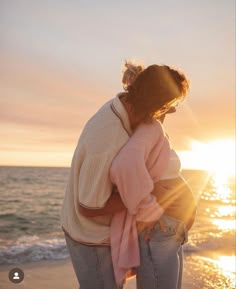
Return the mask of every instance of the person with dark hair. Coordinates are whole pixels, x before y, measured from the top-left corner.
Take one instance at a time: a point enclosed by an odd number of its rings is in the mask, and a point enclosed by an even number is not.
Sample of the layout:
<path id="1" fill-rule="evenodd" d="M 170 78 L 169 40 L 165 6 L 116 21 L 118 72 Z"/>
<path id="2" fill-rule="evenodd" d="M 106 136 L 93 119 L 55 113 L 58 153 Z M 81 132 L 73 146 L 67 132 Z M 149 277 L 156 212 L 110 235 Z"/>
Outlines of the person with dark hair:
<path id="1" fill-rule="evenodd" d="M 81 289 L 98 288 L 110 289 L 122 287 L 131 269 L 136 269 L 138 289 L 157 288 L 181 288 L 182 266 L 182 244 L 187 240 L 187 229 L 191 227 L 195 213 L 194 199 L 190 190 L 180 175 L 180 165 L 178 157 L 172 148 L 162 125 L 165 114 L 175 111 L 175 105 L 183 100 L 188 90 L 188 82 L 184 74 L 168 66 L 162 65 L 151 65 L 145 69 L 141 66 L 127 63 L 122 80 L 125 90 L 107 103 L 88 121 L 82 133 L 73 157 L 70 173 L 62 210 L 62 226 L 72 261 Z M 188 214 L 184 214 L 181 208 L 190 209 Z M 161 252 L 161 248 L 165 248 L 165 252 Z"/>
<path id="2" fill-rule="evenodd" d="M 138 288 L 181 288 L 182 284 L 183 258 L 182 244 L 187 241 L 187 232 L 191 227 L 195 218 L 196 208 L 195 201 L 191 190 L 180 173 L 180 160 L 171 146 L 167 135 L 162 124 L 166 114 L 176 112 L 175 106 L 183 100 L 189 87 L 188 83 L 184 75 L 169 66 L 161 66 L 153 65 L 137 75 L 127 86 L 126 79 L 130 82 L 130 71 L 135 70 L 129 64 L 123 78 L 127 94 L 123 96 L 128 111 L 130 105 L 137 115 L 143 116 L 143 121 L 135 129 L 132 136 L 113 161 L 110 170 L 111 180 L 115 185 L 128 211 L 114 214 L 111 224 L 111 245 L 114 269 L 116 280 L 120 283 L 128 272 L 127 268 L 136 267 Z M 150 199 L 150 192 L 156 196 L 157 203 L 147 208 L 146 204 Z M 136 224 L 139 232 L 139 243 L 141 258 L 139 256 L 136 231 Z M 157 221 L 162 213 L 162 223 Z M 169 228 L 164 233 L 163 227 Z M 148 98 L 151 94 L 148 102 L 143 100 Z M 129 78 L 125 77 L 128 72 Z"/>

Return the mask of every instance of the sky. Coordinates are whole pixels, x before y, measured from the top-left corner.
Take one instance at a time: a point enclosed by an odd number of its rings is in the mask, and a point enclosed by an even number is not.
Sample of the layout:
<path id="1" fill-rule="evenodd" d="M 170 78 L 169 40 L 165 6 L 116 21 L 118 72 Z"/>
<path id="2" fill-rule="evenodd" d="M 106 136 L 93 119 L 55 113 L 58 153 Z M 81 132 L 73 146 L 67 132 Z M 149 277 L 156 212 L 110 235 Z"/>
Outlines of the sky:
<path id="1" fill-rule="evenodd" d="M 185 166 L 198 168 L 197 154 L 192 162 L 188 152 L 193 151 L 193 144 L 209 144 L 225 140 L 233 140 L 235 136 L 235 0 L 192 0 L 129 1 L 47 0 L 38 1 L 22 0 L 0 0 L 0 165 L 69 166 L 76 145 L 82 129 L 87 120 L 107 101 L 123 90 L 121 83 L 121 72 L 125 60 L 135 59 L 147 65 L 155 64 L 167 64 L 183 70 L 190 81 L 191 89 L 186 101 L 177 108 L 177 112 L 167 117 L 165 121 L 165 126 L 173 146 L 183 157 Z"/>

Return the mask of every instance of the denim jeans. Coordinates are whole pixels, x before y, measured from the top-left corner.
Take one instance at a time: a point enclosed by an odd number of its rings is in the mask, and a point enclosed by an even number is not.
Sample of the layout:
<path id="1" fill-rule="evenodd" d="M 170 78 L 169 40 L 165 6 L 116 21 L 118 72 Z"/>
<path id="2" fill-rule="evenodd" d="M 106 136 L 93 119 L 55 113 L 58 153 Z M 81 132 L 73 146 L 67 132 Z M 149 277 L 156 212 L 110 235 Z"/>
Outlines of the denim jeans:
<path id="1" fill-rule="evenodd" d="M 187 231 L 183 222 L 165 215 L 163 215 L 162 220 L 164 221 L 166 228 L 166 232 L 161 232 L 159 223 L 157 223 L 151 233 L 149 241 L 145 241 L 144 236 L 145 232 L 141 233 L 139 237 L 141 264 L 136 270 L 137 276 L 137 289 L 181 289 L 182 283 L 183 257 L 182 244 L 187 241 Z M 80 284 L 80 289 L 121 289 L 124 287 L 117 287 L 114 275 L 110 247 L 108 246 L 89 246 L 78 243 L 74 241 L 66 235 L 65 236 L 66 242 L 77 278 Z"/>
<path id="2" fill-rule="evenodd" d="M 65 234 L 65 238 L 75 272 L 80 285 L 79 289 L 123 289 L 117 286 L 115 280 L 111 256 L 111 251 L 109 246 L 89 246 L 75 242 Z"/>
<path id="3" fill-rule="evenodd" d="M 144 241 L 144 236 L 145 232 L 141 233 L 139 237 L 140 252 L 141 258 L 141 265 L 136 269 L 137 275 L 137 289 L 182 289 L 183 257 L 183 249 L 182 247 L 183 243 L 187 242 L 187 232 L 185 224 L 183 222 L 163 214 L 162 220 L 164 221 L 166 228 L 166 232 L 161 232 L 159 223 L 156 224 L 150 235 L 149 241 Z"/>

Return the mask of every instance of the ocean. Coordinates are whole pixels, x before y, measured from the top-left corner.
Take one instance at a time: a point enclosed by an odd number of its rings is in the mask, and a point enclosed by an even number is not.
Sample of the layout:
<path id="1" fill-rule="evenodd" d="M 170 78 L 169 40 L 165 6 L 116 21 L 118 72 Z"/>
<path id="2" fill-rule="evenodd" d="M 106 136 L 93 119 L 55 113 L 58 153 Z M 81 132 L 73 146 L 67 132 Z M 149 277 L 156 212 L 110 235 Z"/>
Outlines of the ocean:
<path id="1" fill-rule="evenodd" d="M 60 212 L 67 180 L 70 168 L 17 167 L 0 167 L 0 264 L 12 264 L 19 265 L 26 262 L 45 260 L 65 259 L 69 256 L 60 225 Z M 196 221 L 189 234 L 189 242 L 184 246 L 185 256 L 186 260 L 197 262 L 201 265 L 209 262 L 213 262 L 217 268 L 217 274 L 222 271 L 225 277 L 231 285 L 226 288 L 234 288 L 232 284 L 235 272 L 235 232 L 236 228 L 235 217 L 235 178 L 224 181 L 215 178 L 204 171 L 188 170 L 183 170 L 182 174 L 188 182 L 194 192 L 198 205 Z"/>

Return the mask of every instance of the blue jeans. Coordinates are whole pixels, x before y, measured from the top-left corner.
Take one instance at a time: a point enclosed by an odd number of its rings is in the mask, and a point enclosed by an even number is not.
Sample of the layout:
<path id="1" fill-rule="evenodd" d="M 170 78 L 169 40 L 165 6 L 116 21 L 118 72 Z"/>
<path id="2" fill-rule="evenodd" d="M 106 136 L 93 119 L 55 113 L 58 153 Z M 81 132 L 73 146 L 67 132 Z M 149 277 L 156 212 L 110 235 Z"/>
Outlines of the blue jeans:
<path id="1" fill-rule="evenodd" d="M 152 231 L 148 242 L 144 240 L 144 232 L 140 234 L 139 239 L 140 248 L 141 264 L 136 270 L 137 276 L 137 289 L 181 289 L 182 283 L 183 257 L 182 244 L 187 241 L 187 232 L 184 224 L 180 221 L 165 215 L 162 218 L 166 226 L 166 232 L 161 232 L 159 224 L 158 222 Z M 110 247 L 106 246 L 89 246 L 78 243 L 74 241 L 66 235 L 65 236 L 67 245 L 75 272 L 80 285 L 80 289 L 121 289 L 124 287 L 117 287 L 115 280 L 112 263 Z"/>
<path id="2" fill-rule="evenodd" d="M 114 275 L 111 255 L 111 251 L 109 246 L 89 246 L 78 243 L 74 241 L 65 234 L 65 238 L 75 272 L 80 285 L 79 289 L 122 289 L 122 287 L 118 287 L 116 284 Z"/>
<path id="3" fill-rule="evenodd" d="M 156 224 L 150 235 L 150 240 L 145 242 L 144 237 L 145 232 L 141 233 L 139 237 L 141 264 L 136 270 L 137 274 L 137 289 L 182 289 L 183 257 L 183 249 L 182 247 L 183 243 L 187 242 L 187 232 L 185 224 L 183 222 L 165 215 L 163 215 L 162 219 L 166 227 L 166 232 L 161 232 L 159 223 Z"/>

